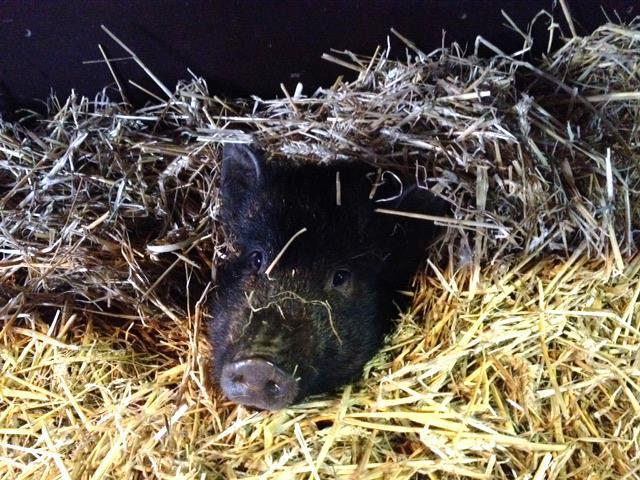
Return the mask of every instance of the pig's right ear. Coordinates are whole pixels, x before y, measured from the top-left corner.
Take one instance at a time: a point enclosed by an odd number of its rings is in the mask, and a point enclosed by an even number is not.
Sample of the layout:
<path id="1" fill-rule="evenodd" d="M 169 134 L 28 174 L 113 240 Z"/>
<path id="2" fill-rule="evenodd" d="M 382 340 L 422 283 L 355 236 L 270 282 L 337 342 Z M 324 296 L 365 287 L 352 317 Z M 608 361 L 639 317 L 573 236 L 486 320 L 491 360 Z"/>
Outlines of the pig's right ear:
<path id="1" fill-rule="evenodd" d="M 261 154 L 248 145 L 238 144 L 225 144 L 223 150 L 223 156 L 221 174 L 221 194 L 225 209 L 230 213 L 237 213 L 241 211 L 247 200 L 262 186 L 265 168 L 265 161 Z"/>

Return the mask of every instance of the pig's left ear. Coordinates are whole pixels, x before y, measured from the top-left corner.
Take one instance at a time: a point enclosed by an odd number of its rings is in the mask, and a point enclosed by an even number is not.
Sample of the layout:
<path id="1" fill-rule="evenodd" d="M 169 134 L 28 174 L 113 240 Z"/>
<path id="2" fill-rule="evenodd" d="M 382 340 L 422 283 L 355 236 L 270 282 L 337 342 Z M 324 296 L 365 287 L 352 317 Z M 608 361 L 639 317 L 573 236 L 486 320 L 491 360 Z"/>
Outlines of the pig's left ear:
<path id="1" fill-rule="evenodd" d="M 387 255 L 384 269 L 388 268 L 386 275 L 398 285 L 406 284 L 424 258 L 427 247 L 432 243 L 435 235 L 441 229 L 428 220 L 379 213 L 378 219 L 382 230 L 387 233 Z M 377 202 L 376 207 L 385 209 L 422 214 L 444 216 L 448 215 L 448 208 L 446 203 L 427 190 L 412 185 L 395 198 L 384 201 Z"/>
<path id="2" fill-rule="evenodd" d="M 443 208 L 443 202 L 427 190 L 419 187 L 411 182 L 406 182 L 410 185 L 405 185 L 402 193 L 392 192 L 397 194 L 377 200 L 375 205 L 381 208 L 409 211 L 419 213 L 435 214 Z M 380 193 L 377 197 L 383 196 Z M 387 193 L 382 190 L 382 194 Z"/>
<path id="3" fill-rule="evenodd" d="M 427 190 L 413 184 L 404 189 L 399 195 L 376 202 L 376 207 L 384 209 L 395 210 L 404 212 L 440 216 L 445 216 L 449 213 L 447 203 Z M 381 219 L 394 242 L 405 237 L 399 242 L 399 246 L 405 242 L 410 251 L 413 244 L 423 251 L 425 245 L 429 243 L 432 236 L 437 230 L 432 221 L 428 220 L 398 216 L 391 214 L 381 214 Z M 404 250 L 403 255 L 409 253 Z"/>
<path id="4" fill-rule="evenodd" d="M 247 145 L 239 144 L 226 144 L 223 149 L 223 156 L 221 172 L 221 194 L 224 207 L 229 212 L 238 212 L 242 210 L 248 199 L 252 197 L 262 186 L 265 169 L 265 162 L 262 154 Z"/>

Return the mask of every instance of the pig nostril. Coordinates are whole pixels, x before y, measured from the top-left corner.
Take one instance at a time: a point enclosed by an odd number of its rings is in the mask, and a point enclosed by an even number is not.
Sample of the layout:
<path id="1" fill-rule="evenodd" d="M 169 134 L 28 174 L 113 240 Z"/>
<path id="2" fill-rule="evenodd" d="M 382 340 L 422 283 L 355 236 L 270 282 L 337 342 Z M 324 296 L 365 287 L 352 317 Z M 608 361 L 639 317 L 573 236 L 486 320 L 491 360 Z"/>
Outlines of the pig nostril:
<path id="1" fill-rule="evenodd" d="M 270 380 L 266 382 L 265 387 L 266 392 L 270 395 L 275 396 L 279 394 L 280 392 L 280 387 L 277 383 L 272 380 Z"/>

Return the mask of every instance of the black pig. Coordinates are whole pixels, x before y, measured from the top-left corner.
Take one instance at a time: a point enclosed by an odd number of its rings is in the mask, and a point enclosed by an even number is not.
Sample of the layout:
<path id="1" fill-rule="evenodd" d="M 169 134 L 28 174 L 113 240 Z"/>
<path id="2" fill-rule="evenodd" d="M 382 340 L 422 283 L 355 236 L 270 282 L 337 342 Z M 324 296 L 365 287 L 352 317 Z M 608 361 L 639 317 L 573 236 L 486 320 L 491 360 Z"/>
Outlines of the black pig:
<path id="1" fill-rule="evenodd" d="M 398 195 L 399 183 L 390 179 L 378 188 L 373 201 L 370 196 L 377 177 L 375 168 L 363 163 L 297 166 L 274 161 L 266 162 L 260 153 L 247 146 L 226 145 L 223 152 L 221 189 L 223 222 L 235 240 L 239 255 L 221 267 L 218 286 L 212 304 L 212 319 L 208 330 L 214 353 L 214 375 L 228 398 L 238 403 L 270 410 L 280 409 L 310 394 L 329 391 L 359 377 L 364 365 L 377 351 L 393 316 L 396 290 L 406 286 L 420 261 L 433 234 L 432 222 L 376 213 L 375 209 L 381 207 L 432 214 L 435 209 L 434 197 L 422 188 L 410 188 Z M 395 198 L 385 199 L 390 190 L 396 190 Z"/>

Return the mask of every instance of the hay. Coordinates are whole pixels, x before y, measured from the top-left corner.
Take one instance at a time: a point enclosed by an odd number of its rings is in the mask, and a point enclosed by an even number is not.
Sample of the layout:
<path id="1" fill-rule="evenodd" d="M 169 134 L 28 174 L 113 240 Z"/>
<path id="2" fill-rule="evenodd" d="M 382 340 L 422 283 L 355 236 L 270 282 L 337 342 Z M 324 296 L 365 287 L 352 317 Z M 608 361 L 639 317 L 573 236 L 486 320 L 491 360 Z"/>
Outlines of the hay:
<path id="1" fill-rule="evenodd" d="M 356 78 L 304 96 L 301 87 L 279 99 L 223 100 L 209 94 L 201 78 L 179 84 L 173 93 L 159 81 L 153 104 L 135 111 L 125 102 L 121 81 L 91 101 L 72 94 L 67 100 L 49 99 L 47 115 L 26 114 L 22 123 L 0 123 L 0 478 L 569 478 L 640 478 L 640 434 L 640 258 L 638 254 L 640 110 L 640 22 L 605 25 L 586 38 L 573 36 L 536 66 L 525 60 L 526 50 L 511 57 L 479 38 L 476 47 L 493 51 L 488 61 L 466 54 L 456 45 L 426 54 L 406 40 L 406 60 L 394 61 L 388 48 L 368 57 L 337 51 L 325 57 L 356 73 Z M 225 401 L 210 383 L 203 334 L 207 295 L 217 265 L 230 249 L 217 222 L 217 181 L 220 142 L 247 142 L 253 137 L 271 153 L 302 162 L 348 161 L 360 157 L 381 166 L 406 164 L 416 169 L 416 180 L 449 202 L 453 211 L 444 240 L 432 250 L 424 272 L 416 277 L 414 301 L 381 353 L 368 364 L 363 381 L 333 396 L 321 396 L 277 413 L 254 412 Z"/>

